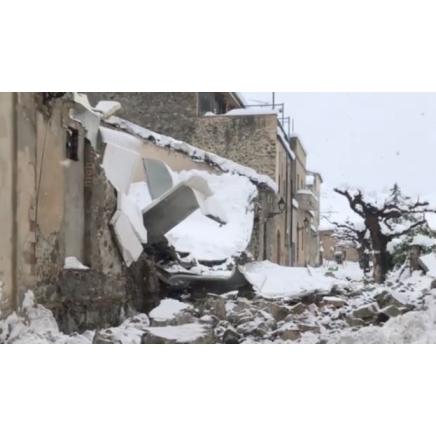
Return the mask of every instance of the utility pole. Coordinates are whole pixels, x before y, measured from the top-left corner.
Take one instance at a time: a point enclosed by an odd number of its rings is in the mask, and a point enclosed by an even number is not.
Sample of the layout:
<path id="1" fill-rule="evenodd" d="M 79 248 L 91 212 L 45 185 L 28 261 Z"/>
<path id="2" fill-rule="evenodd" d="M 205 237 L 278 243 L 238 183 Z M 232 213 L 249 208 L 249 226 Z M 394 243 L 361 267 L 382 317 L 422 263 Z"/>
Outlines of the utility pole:
<path id="1" fill-rule="evenodd" d="M 274 111 L 275 108 L 275 92 L 273 92 L 272 95 L 272 107 Z"/>

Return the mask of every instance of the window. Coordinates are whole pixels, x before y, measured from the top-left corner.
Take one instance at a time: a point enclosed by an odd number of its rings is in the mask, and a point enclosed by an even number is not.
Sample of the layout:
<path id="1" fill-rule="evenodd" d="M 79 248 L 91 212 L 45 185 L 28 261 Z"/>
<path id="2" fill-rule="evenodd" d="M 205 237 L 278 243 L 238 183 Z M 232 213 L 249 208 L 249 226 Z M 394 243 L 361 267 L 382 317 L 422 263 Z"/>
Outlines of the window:
<path id="1" fill-rule="evenodd" d="M 198 106 L 199 114 L 202 115 L 208 112 L 211 112 L 215 114 L 225 114 L 229 109 L 225 96 L 218 93 L 198 93 Z"/>
<path id="2" fill-rule="evenodd" d="M 74 161 L 78 161 L 79 159 L 79 130 L 71 127 L 68 127 L 67 131 L 66 146 L 66 158 Z"/>

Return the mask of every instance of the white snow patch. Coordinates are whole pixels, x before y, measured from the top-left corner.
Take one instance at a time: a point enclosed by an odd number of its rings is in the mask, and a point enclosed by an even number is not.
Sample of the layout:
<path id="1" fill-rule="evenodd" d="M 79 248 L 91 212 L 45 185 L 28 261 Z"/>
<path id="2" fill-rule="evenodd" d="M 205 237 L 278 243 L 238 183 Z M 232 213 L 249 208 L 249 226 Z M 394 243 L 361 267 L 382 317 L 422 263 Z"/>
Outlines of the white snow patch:
<path id="1" fill-rule="evenodd" d="M 358 262 L 345 261 L 343 264 L 339 265 L 332 261 L 331 262 L 327 262 L 321 267 L 316 269 L 324 274 L 328 272 L 333 273 L 335 278 L 342 280 L 347 280 L 358 281 L 364 279 L 364 273 L 360 267 Z"/>
<path id="2" fill-rule="evenodd" d="M 419 259 L 420 261 L 424 266 L 428 275 L 429 275 L 436 278 L 436 257 L 435 253 L 430 253 L 428 254 L 420 257 Z"/>
<path id="3" fill-rule="evenodd" d="M 105 119 L 113 115 L 119 110 L 121 109 L 121 105 L 119 102 L 115 101 L 101 101 L 95 106 L 94 110 L 102 114 L 102 118 Z"/>
<path id="4" fill-rule="evenodd" d="M 203 325 L 196 323 L 192 323 L 190 324 L 185 324 L 177 326 L 153 327 L 147 328 L 148 331 L 154 335 L 169 340 L 175 341 L 178 343 L 188 343 L 193 342 L 199 339 L 206 334 L 206 329 Z"/>
<path id="5" fill-rule="evenodd" d="M 124 321 L 120 326 L 107 329 L 103 331 L 104 335 L 110 336 L 114 343 L 127 344 L 140 344 L 142 337 L 146 331 L 147 328 L 150 324 L 148 317 L 144 314 L 138 314 Z"/>
<path id="6" fill-rule="evenodd" d="M 245 177 L 233 174 L 214 175 L 203 171 L 180 172 L 179 179 L 183 180 L 193 174 L 203 177 L 208 183 L 213 193 L 206 201 L 205 206 L 211 214 L 224 219 L 225 224 L 221 224 L 203 215 L 201 211 L 197 210 L 186 219 L 166 234 L 168 240 L 178 251 L 191 253 L 194 258 L 202 260 L 212 260 L 225 259 L 231 256 L 237 255 L 246 249 L 250 241 L 253 226 L 254 214 L 254 206 L 252 201 L 257 194 L 257 188 Z"/>
<path id="7" fill-rule="evenodd" d="M 88 331 L 81 334 L 65 335 L 61 333 L 52 312 L 43 306 L 36 303 L 33 292 L 28 290 L 24 297 L 23 302 L 18 313 L 14 312 L 5 319 L 0 320 L 0 343 L 20 343 L 24 344 L 43 343 L 91 343 L 93 338 L 93 332 Z"/>
<path id="8" fill-rule="evenodd" d="M 184 311 L 193 307 L 190 304 L 184 303 L 174 299 L 168 298 L 161 300 L 160 304 L 149 313 L 149 317 L 155 321 L 162 322 L 170 320 L 183 311 Z"/>
<path id="9" fill-rule="evenodd" d="M 88 267 L 84 265 L 75 257 L 66 257 L 65 260 L 64 265 L 64 269 L 81 270 L 89 270 L 89 267 Z"/>
<path id="10" fill-rule="evenodd" d="M 271 109 L 267 109 L 260 107 L 250 107 L 246 108 L 241 108 L 233 109 L 229 111 L 224 115 L 229 116 L 237 116 L 258 115 L 278 115 L 278 111 L 276 110 Z"/>
<path id="11" fill-rule="evenodd" d="M 312 269 L 301 267 L 287 267 L 278 265 L 267 261 L 255 262 L 240 268 L 246 278 L 260 295 L 266 298 L 294 298 L 317 292 L 325 293 L 330 291 L 333 285 L 338 282 L 334 278 L 325 276 L 322 269 Z"/>
<path id="12" fill-rule="evenodd" d="M 415 235 L 411 243 L 411 245 L 418 245 L 418 246 L 430 248 L 436 245 L 436 239 L 422 234 L 419 234 Z"/>

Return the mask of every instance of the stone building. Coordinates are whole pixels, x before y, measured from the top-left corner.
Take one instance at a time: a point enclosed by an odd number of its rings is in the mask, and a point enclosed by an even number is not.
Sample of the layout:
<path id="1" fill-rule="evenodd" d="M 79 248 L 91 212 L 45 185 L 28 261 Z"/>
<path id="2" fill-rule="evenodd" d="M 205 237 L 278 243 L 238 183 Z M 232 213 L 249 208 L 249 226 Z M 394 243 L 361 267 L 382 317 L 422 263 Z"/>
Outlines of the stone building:
<path id="1" fill-rule="evenodd" d="M 295 265 L 299 266 L 310 265 L 316 266 L 320 264 L 320 250 L 318 229 L 320 222 L 320 193 L 322 181 L 322 176 L 318 173 L 308 171 L 306 166 L 307 154 L 305 149 L 301 141 L 298 137 L 291 137 L 290 142 L 296 157 L 293 167 L 293 193 L 295 200 L 295 219 L 293 229 L 295 245 L 294 244 L 295 261 Z"/>
<path id="2" fill-rule="evenodd" d="M 145 258 L 129 269 L 122 261 L 113 238 L 110 220 L 117 203 L 115 192 L 109 184 L 101 167 L 100 144 L 98 140 L 98 117 L 87 109 L 86 105 L 75 93 L 0 93 L 0 223 L 2 230 L 0 234 L 0 308 L 2 316 L 18 308 L 26 291 L 32 288 L 38 301 L 53 311 L 63 331 L 71 331 L 119 323 L 123 315 L 133 310 L 143 310 L 157 303 L 158 284 L 152 271 L 153 265 Z M 66 269 L 66 259 L 76 259 L 90 268 Z"/>
<path id="3" fill-rule="evenodd" d="M 320 237 L 321 255 L 323 261 L 334 261 L 340 258 L 345 261 L 359 262 L 359 255 L 357 249 L 348 241 L 342 241 L 337 239 L 334 234 L 334 230 L 330 228 L 322 227 L 319 232 Z"/>
<path id="4" fill-rule="evenodd" d="M 297 138 L 288 138 L 275 112 L 266 110 L 261 111 L 247 108 L 238 93 L 225 92 L 205 93 L 126 93 L 108 92 L 106 93 L 88 93 L 90 100 L 95 103 L 100 100 L 116 100 L 122 104 L 123 110 L 120 115 L 148 128 L 187 142 L 204 150 L 209 151 L 249 167 L 274 179 L 278 188 L 276 202 L 271 213 L 265 214 L 258 224 L 261 234 L 259 238 L 261 249 L 257 250 L 258 260 L 268 259 L 282 265 L 315 265 L 319 263 L 319 239 L 317 235 L 317 214 L 319 210 L 319 196 L 312 192 L 306 194 L 306 152 Z M 300 200 L 304 209 L 299 209 Z"/>
<path id="5" fill-rule="evenodd" d="M 255 215 L 250 250 L 258 256 L 262 253 L 271 256 L 271 248 L 264 246 L 265 224 L 277 209 L 273 180 L 268 177 L 259 175 L 251 169 L 178 141 L 165 138 L 175 146 L 168 146 L 161 135 L 142 129 L 148 133 L 140 135 L 136 126 L 131 130 L 124 121 L 112 116 L 113 108 L 120 106 L 107 101 L 93 109 L 83 95 L 75 93 L 0 93 L 0 226 L 0 314 L 3 316 L 20 307 L 25 291 L 32 289 L 38 302 L 52 310 L 62 330 L 68 332 L 119 324 L 126 315 L 135 311 L 146 312 L 158 302 L 161 295 L 153 254 L 144 251 L 131 263 L 126 261 L 114 221 L 122 198 L 108 179 L 105 159 L 108 142 L 103 138 L 102 131 L 111 137 L 124 135 L 130 145 L 133 139 L 139 150 L 138 156 L 164 163 L 173 170 L 200 170 L 215 174 L 231 171 L 247 178 L 257 186 L 258 196 L 255 200 Z M 114 171 L 123 163 L 116 158 L 134 154 L 133 149 L 123 155 L 114 154 Z M 142 179 L 143 175 L 135 172 L 132 176 Z M 267 232 L 272 233 L 272 228 L 268 227 Z"/>

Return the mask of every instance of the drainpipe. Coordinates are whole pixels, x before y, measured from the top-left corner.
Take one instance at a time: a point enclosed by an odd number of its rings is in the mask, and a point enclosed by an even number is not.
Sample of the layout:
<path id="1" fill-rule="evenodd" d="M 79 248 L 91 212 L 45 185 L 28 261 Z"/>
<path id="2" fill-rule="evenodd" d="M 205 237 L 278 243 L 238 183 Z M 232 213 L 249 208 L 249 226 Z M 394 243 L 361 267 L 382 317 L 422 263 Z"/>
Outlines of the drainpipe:
<path id="1" fill-rule="evenodd" d="M 12 136 L 12 160 L 11 164 L 12 172 L 12 248 L 12 262 L 11 269 L 12 275 L 11 279 L 12 297 L 12 304 L 15 309 L 17 309 L 19 304 L 18 297 L 18 288 L 17 265 L 18 260 L 17 239 L 17 231 L 18 227 L 17 218 L 18 201 L 17 182 L 18 178 L 17 174 L 18 148 L 17 116 L 18 104 L 18 92 L 12 92 L 12 127 L 13 131 Z"/>
<path id="2" fill-rule="evenodd" d="M 294 197 L 293 192 L 293 186 L 292 175 L 291 173 L 290 182 L 291 193 L 290 198 L 291 207 L 290 222 L 290 237 L 291 257 L 291 266 L 294 266 L 295 262 L 293 250 L 293 220 L 294 210 L 293 201 Z"/>

